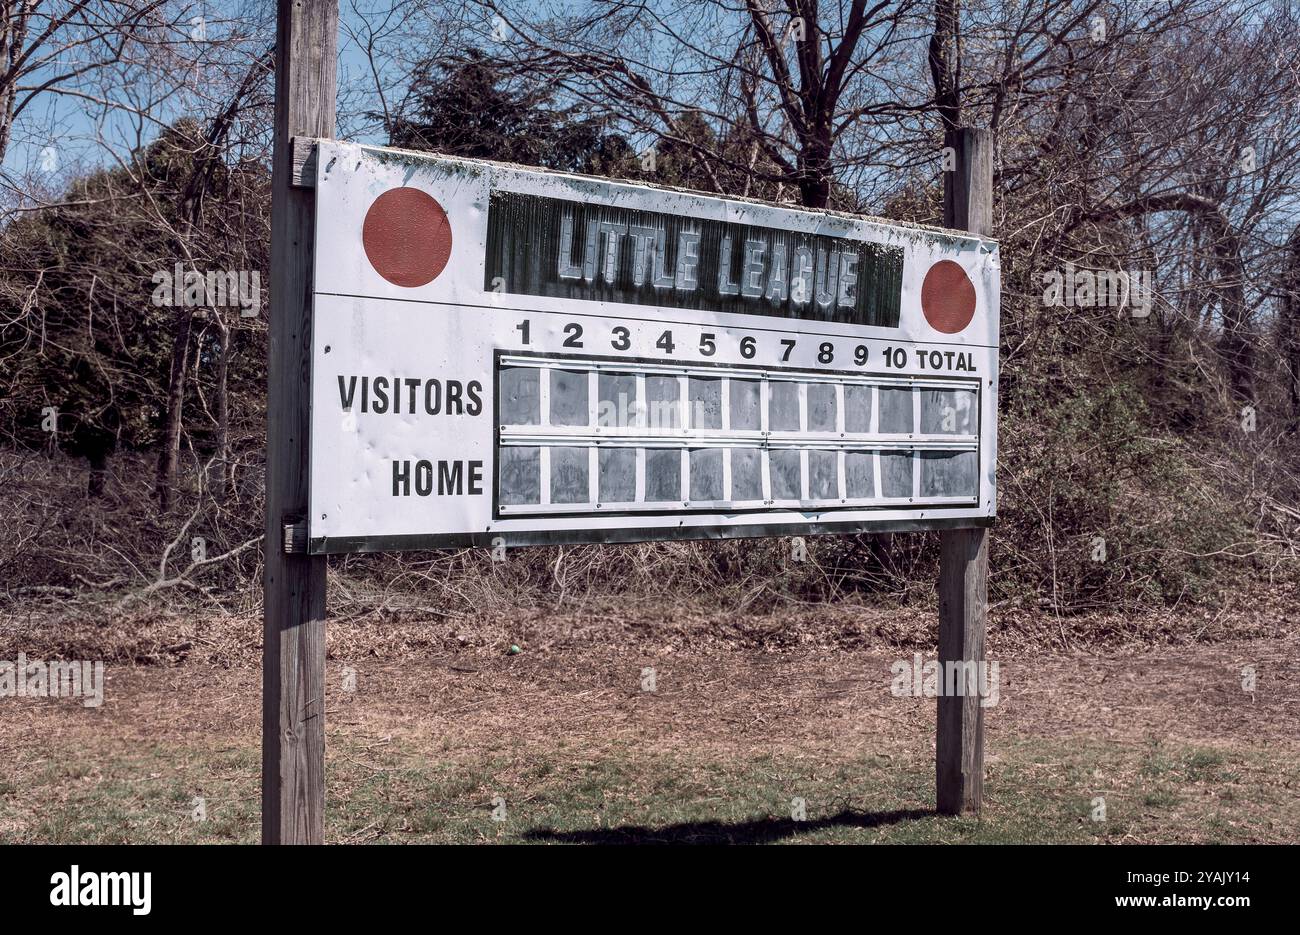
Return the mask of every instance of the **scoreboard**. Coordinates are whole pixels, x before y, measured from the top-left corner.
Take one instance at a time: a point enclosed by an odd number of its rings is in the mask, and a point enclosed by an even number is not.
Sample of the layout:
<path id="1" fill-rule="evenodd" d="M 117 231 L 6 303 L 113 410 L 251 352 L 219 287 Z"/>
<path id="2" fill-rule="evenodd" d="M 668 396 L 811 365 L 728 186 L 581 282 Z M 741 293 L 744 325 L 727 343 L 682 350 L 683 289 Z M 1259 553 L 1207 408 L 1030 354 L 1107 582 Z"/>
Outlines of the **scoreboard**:
<path id="1" fill-rule="evenodd" d="M 999 269 L 996 244 L 972 235 L 546 171 L 321 140 L 315 158 L 316 216 L 312 334 L 309 549 L 315 554 L 395 549 L 931 529 L 985 525 L 995 513 Z"/>

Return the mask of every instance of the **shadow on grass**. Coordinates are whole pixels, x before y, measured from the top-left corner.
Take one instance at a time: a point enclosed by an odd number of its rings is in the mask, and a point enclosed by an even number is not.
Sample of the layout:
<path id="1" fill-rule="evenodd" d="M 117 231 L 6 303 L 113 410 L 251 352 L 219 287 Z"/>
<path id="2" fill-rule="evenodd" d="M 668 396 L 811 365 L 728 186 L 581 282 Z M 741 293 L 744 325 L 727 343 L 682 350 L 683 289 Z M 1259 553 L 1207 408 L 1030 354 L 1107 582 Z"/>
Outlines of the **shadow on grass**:
<path id="1" fill-rule="evenodd" d="M 801 821 L 771 818 L 735 823 L 713 821 L 684 823 L 659 827 L 629 826 L 568 831 L 540 828 L 527 831 L 524 836 L 528 840 L 583 844 L 760 844 L 798 837 L 823 830 L 845 828 L 874 828 L 935 816 L 932 810 L 907 809 L 869 813 L 843 811 L 831 817 Z"/>

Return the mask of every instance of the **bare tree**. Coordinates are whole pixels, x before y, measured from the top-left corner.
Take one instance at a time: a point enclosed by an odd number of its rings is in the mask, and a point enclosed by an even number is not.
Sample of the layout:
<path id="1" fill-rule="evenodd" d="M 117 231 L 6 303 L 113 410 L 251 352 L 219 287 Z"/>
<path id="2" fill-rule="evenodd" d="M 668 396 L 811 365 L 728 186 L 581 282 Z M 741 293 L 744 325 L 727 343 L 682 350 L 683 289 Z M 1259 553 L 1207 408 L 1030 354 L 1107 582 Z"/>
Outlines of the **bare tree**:
<path id="1" fill-rule="evenodd" d="M 835 199 L 835 187 L 886 163 L 883 128 L 921 110 L 921 105 L 896 99 L 890 85 L 877 79 L 903 45 L 920 3 L 855 0 L 828 9 L 816 0 L 787 0 L 780 4 L 746 0 L 739 8 L 724 2 L 699 3 L 687 9 L 671 4 L 616 2 L 578 17 L 544 18 L 530 13 L 527 6 L 485 3 L 485 16 L 493 17 L 504 40 L 489 43 L 495 55 L 532 75 L 547 74 L 572 96 L 627 127 L 630 132 L 689 149 L 715 170 L 759 180 L 777 192 L 794 191 L 801 205 L 826 208 Z M 686 117 L 702 118 L 714 131 L 708 136 L 683 132 Z"/>
<path id="2" fill-rule="evenodd" d="M 85 82 L 99 71 L 119 64 L 131 57 L 132 45 L 149 41 L 146 34 L 161 23 L 165 0 L 143 2 L 124 0 L 0 0 L 0 160 L 4 157 L 11 141 L 14 122 L 44 94 L 96 97 Z"/>
<path id="3" fill-rule="evenodd" d="M 239 114 L 272 68 L 273 50 L 269 50 L 251 65 L 224 108 L 212 118 L 204 135 L 191 172 L 179 195 L 179 228 L 174 232 L 179 256 L 184 256 L 192 268 L 193 264 L 189 243 L 194 232 L 202 223 L 206 198 L 226 149 L 228 138 Z M 159 453 L 156 490 L 162 509 L 169 509 L 179 459 L 191 340 L 195 309 L 179 305 L 174 311 L 172 351 L 166 402 L 163 444 Z M 218 469 L 223 475 L 218 488 L 224 490 L 224 473 L 228 455 L 228 418 L 225 383 L 228 369 L 228 329 L 222 317 L 222 311 L 218 308 L 214 317 L 220 341 L 218 356 Z"/>

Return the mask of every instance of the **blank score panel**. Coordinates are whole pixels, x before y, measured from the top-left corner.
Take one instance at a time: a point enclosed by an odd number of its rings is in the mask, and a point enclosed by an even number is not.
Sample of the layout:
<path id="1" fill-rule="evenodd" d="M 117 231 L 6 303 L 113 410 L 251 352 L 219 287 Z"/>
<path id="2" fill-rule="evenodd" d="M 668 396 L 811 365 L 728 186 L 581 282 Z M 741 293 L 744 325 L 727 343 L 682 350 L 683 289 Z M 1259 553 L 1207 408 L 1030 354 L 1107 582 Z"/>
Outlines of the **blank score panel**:
<path id="1" fill-rule="evenodd" d="M 501 354 L 496 367 L 497 444 L 495 508 L 498 515 L 789 509 L 827 510 L 900 505 L 969 505 L 978 501 L 979 382 L 972 380 L 824 373 L 736 367 L 689 368 L 648 361 L 605 361 Z"/>

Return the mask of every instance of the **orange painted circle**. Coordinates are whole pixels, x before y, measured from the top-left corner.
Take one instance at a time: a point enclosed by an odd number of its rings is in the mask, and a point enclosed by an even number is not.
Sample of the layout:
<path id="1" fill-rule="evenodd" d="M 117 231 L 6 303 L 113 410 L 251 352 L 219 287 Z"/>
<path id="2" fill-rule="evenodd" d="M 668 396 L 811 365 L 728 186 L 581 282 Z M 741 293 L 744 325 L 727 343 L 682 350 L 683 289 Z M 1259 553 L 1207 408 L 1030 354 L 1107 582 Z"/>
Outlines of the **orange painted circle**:
<path id="1" fill-rule="evenodd" d="M 451 252 L 452 234 L 446 213 L 440 204 L 427 193 L 412 187 L 398 187 L 382 193 L 368 209 L 363 225 L 362 237 L 365 253 L 372 267 L 386 280 L 398 286 L 412 288 L 425 285 L 437 277 L 446 267 Z"/>
<path id="2" fill-rule="evenodd" d="M 934 329 L 945 334 L 956 334 L 968 326 L 974 316 L 976 305 L 976 291 L 968 276 L 959 264 L 950 260 L 941 260 L 929 269 L 925 277 L 921 291 L 921 305 L 925 318 Z"/>

